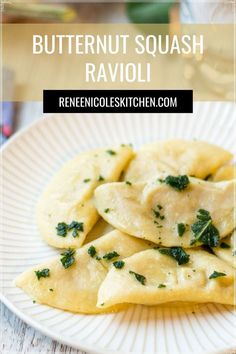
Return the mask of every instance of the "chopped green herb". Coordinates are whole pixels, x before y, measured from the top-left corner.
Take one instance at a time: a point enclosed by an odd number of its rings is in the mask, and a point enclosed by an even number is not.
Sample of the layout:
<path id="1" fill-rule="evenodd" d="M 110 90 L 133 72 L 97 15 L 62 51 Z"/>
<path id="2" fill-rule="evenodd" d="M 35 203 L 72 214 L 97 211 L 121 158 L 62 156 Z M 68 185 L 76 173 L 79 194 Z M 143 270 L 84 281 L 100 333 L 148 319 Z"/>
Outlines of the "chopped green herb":
<path id="1" fill-rule="evenodd" d="M 153 212 L 156 218 L 159 218 L 160 216 L 160 212 L 153 209 Z"/>
<path id="2" fill-rule="evenodd" d="M 65 269 L 69 268 L 75 261 L 74 254 L 75 254 L 75 250 L 70 248 L 69 249 L 62 253 L 61 254 L 63 257 L 60 259 L 62 264 Z"/>
<path id="3" fill-rule="evenodd" d="M 69 224 L 67 224 L 64 222 L 58 223 L 57 228 L 56 226 L 57 234 L 58 235 L 64 237 L 67 235 L 68 231 L 72 230 L 72 236 L 74 237 L 78 236 L 78 232 L 80 231 L 84 231 L 84 227 L 82 222 L 73 221 Z"/>
<path id="4" fill-rule="evenodd" d="M 103 259 L 110 260 L 112 259 L 121 256 L 115 251 L 111 251 L 113 252 L 110 252 L 104 255 L 103 258 Z"/>
<path id="5" fill-rule="evenodd" d="M 112 150 L 107 150 L 106 152 L 110 155 L 116 155 L 116 152 Z"/>
<path id="6" fill-rule="evenodd" d="M 124 267 L 125 263 L 125 262 L 121 260 L 119 261 L 113 262 L 114 267 L 118 269 L 120 269 Z"/>
<path id="7" fill-rule="evenodd" d="M 198 211 L 199 215 L 198 218 L 203 221 L 208 221 L 210 216 L 210 215 L 209 211 L 208 211 L 204 209 L 199 209 Z"/>
<path id="8" fill-rule="evenodd" d="M 72 234 L 73 237 L 77 237 L 78 236 L 78 232 L 77 229 L 73 229 Z"/>
<path id="9" fill-rule="evenodd" d="M 100 306 L 104 306 L 105 303 L 101 303 Z"/>
<path id="10" fill-rule="evenodd" d="M 34 305 L 36 302 L 34 299 L 33 301 Z"/>
<path id="11" fill-rule="evenodd" d="M 104 211 L 105 213 L 109 213 L 110 211 L 109 207 L 108 209 L 107 207 Z"/>
<path id="12" fill-rule="evenodd" d="M 212 223 L 212 219 L 210 213 L 207 211 L 203 209 L 199 209 L 198 211 L 197 218 L 198 219 L 193 225 L 192 223 L 191 229 L 194 235 L 194 239 L 192 239 L 190 244 L 192 245 L 199 241 L 205 245 L 212 247 L 214 247 L 219 246 L 220 240 L 219 232 L 216 228 Z"/>
<path id="13" fill-rule="evenodd" d="M 91 179 L 89 178 L 87 178 L 82 181 L 85 183 L 87 183 L 91 181 Z"/>
<path id="14" fill-rule="evenodd" d="M 80 230 L 78 231 L 83 231 L 83 223 L 77 222 L 78 221 L 73 221 L 69 224 L 68 225 L 68 230 L 70 230 L 75 229 L 73 228 Z"/>
<path id="15" fill-rule="evenodd" d="M 58 237 L 59 236 L 65 237 L 67 234 L 67 224 L 64 222 L 60 222 L 62 223 L 58 223 L 57 227 L 56 228 Z"/>
<path id="16" fill-rule="evenodd" d="M 185 224 L 181 223 L 179 223 L 178 222 L 177 227 L 178 236 L 182 237 L 186 230 L 186 228 Z"/>
<path id="17" fill-rule="evenodd" d="M 100 256 L 96 256 L 95 259 L 99 261 L 101 260 L 101 257 Z"/>
<path id="18" fill-rule="evenodd" d="M 161 283 L 161 284 L 158 285 L 158 288 L 165 288 L 166 286 L 166 285 Z"/>
<path id="19" fill-rule="evenodd" d="M 44 269 L 35 271 L 36 277 L 37 275 L 38 280 L 40 280 L 40 278 L 45 278 L 50 276 L 50 270 L 47 268 Z"/>
<path id="20" fill-rule="evenodd" d="M 51 288 L 48 290 L 52 292 L 55 290 Z"/>
<path id="21" fill-rule="evenodd" d="M 170 248 L 158 248 L 158 250 L 161 254 L 169 256 L 175 259 L 179 265 L 185 264 L 189 262 L 189 260 L 190 256 L 186 253 L 182 247 L 172 247 Z"/>
<path id="22" fill-rule="evenodd" d="M 220 247 L 224 249 L 228 249 L 232 247 L 228 244 L 224 242 L 221 242 Z"/>
<path id="23" fill-rule="evenodd" d="M 161 205 L 157 204 L 157 208 L 160 210 L 164 209 L 163 208 Z"/>
<path id="24" fill-rule="evenodd" d="M 209 279 L 214 279 L 219 277 L 226 276 L 226 274 L 221 272 L 214 271 L 209 277 Z"/>
<path id="25" fill-rule="evenodd" d="M 96 254 L 97 253 L 96 249 L 92 244 L 88 249 L 88 254 L 93 258 Z"/>
<path id="26" fill-rule="evenodd" d="M 159 210 L 160 210 L 163 208 L 161 206 L 161 209 L 159 205 L 157 205 L 157 208 L 160 209 L 158 210 L 152 209 L 152 210 L 154 214 L 154 216 L 158 219 L 159 217 L 160 220 L 164 220 L 165 218 L 165 217 L 163 214 L 162 216 Z M 154 222 L 155 224 L 155 221 Z"/>
<path id="27" fill-rule="evenodd" d="M 78 236 L 78 232 L 80 231 L 83 232 L 84 230 L 84 224 L 82 222 L 72 221 L 71 224 L 68 225 L 68 230 L 70 230 L 68 231 L 73 230 L 72 232 L 72 236 L 74 237 Z"/>
<path id="28" fill-rule="evenodd" d="M 100 175 L 97 180 L 100 182 L 105 180 L 105 178 L 104 177 Z"/>
<path id="29" fill-rule="evenodd" d="M 133 271 L 129 271 L 130 274 L 134 275 L 137 281 L 138 281 L 143 285 L 147 284 L 146 283 L 146 277 Z"/>
<path id="30" fill-rule="evenodd" d="M 129 181 L 126 181 L 125 183 L 130 186 L 133 184 Z"/>
<path id="31" fill-rule="evenodd" d="M 186 189 L 190 182 L 188 177 L 187 175 L 171 176 L 170 175 L 166 177 L 164 181 L 167 185 L 169 185 L 175 189 L 181 191 L 185 189 Z"/>
<path id="32" fill-rule="evenodd" d="M 157 226 L 157 228 L 162 228 L 163 226 L 164 225 L 160 225 L 158 221 L 154 220 L 154 224 L 158 225 Z"/>

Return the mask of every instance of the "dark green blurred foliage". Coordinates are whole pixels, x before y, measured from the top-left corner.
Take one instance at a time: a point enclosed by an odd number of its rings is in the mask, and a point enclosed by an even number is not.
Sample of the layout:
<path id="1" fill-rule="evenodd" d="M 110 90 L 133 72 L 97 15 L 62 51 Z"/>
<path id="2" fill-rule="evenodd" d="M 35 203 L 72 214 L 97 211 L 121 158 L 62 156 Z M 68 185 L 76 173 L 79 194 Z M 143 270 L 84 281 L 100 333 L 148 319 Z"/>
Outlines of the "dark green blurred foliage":
<path id="1" fill-rule="evenodd" d="M 170 1 L 166 2 L 160 1 L 161 2 L 155 1 L 157 2 L 131 2 L 126 4 L 127 12 L 127 14 L 131 22 L 136 23 L 168 23 L 169 21 L 169 11 L 171 7 L 174 3 L 174 1 Z"/>

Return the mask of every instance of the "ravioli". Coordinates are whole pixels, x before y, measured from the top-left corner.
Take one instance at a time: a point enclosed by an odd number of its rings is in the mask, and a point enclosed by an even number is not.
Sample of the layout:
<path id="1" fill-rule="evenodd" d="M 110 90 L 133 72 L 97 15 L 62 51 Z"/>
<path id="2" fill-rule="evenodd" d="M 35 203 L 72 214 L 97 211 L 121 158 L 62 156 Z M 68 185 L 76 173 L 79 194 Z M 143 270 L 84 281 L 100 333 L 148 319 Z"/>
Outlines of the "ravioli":
<path id="1" fill-rule="evenodd" d="M 97 306 L 104 308 L 118 304 L 125 303 L 129 303 L 149 305 L 155 305 L 163 303 L 179 301 L 184 302 L 214 302 L 233 305 L 234 301 L 234 269 L 214 255 L 202 250 L 186 250 L 190 257 L 189 262 L 181 266 L 177 264 L 176 260 L 167 255 L 161 254 L 158 249 L 152 249 L 143 251 L 123 260 L 126 263 L 122 269 L 111 268 L 99 290 Z"/>
<path id="2" fill-rule="evenodd" d="M 134 159 L 130 163 L 122 179 L 129 181 L 133 183 L 136 182 L 146 182 L 155 178 L 159 178 L 168 175 L 178 175 L 178 172 L 176 168 L 169 165 L 163 161 L 159 159 L 158 155 L 155 150 L 151 149 L 142 150 L 138 151 Z"/>
<path id="3" fill-rule="evenodd" d="M 65 310 L 83 313 L 97 313 L 105 311 L 96 307 L 98 289 L 102 282 L 105 278 L 109 268 L 115 261 L 141 251 L 150 247 L 147 242 L 140 240 L 134 238 L 115 230 L 77 250 L 74 256 L 75 260 L 71 266 L 65 269 L 62 264 L 59 256 L 53 259 L 28 270 L 19 276 L 16 281 L 16 285 L 19 287 L 37 302 Z M 43 277 L 38 280 L 35 271 L 49 269 L 49 277 Z M 110 254 L 115 251 L 120 255 L 109 259 L 109 257 L 103 259 L 103 255 Z M 97 253 L 87 252 L 92 245 Z M 116 311 L 116 308 L 111 309 Z"/>
<path id="4" fill-rule="evenodd" d="M 94 190 L 98 185 L 109 182 L 118 180 L 121 173 L 133 156 L 133 151 L 129 146 L 123 145 L 119 147 L 110 149 L 103 148 L 91 151 L 81 154 L 74 159 L 68 162 L 52 179 L 39 201 L 37 209 L 37 222 L 40 233 L 46 242 L 50 245 L 60 248 L 65 248 L 72 247 L 77 248 L 82 245 L 86 236 L 97 221 L 99 217 L 93 203 L 93 194 Z"/>
<path id="5" fill-rule="evenodd" d="M 186 174 L 192 176 L 203 179 L 216 172 L 217 169 L 232 159 L 233 155 L 229 152 L 218 146 L 202 141 L 168 140 L 145 145 L 137 152 L 136 156 L 129 165 L 125 174 L 124 179 L 133 182 L 145 182 L 151 179 L 162 177 L 168 175 Z"/>
<path id="6" fill-rule="evenodd" d="M 225 182 L 213 183 L 193 178 L 189 178 L 189 183 L 185 189 L 181 191 L 177 190 L 163 181 L 159 182 L 146 183 L 135 183 L 133 184 L 125 182 L 111 183 L 98 187 L 95 192 L 95 204 L 100 215 L 115 228 L 134 236 L 149 240 L 157 244 L 161 244 L 165 246 L 180 246 L 187 247 L 196 246 L 196 243 L 192 244 L 194 238 L 194 234 L 191 228 L 193 224 L 199 221 L 198 216 L 198 212 L 202 209 L 209 214 L 213 225 L 218 230 L 220 238 L 226 237 L 235 227 L 235 209 L 233 197 L 236 180 Z M 178 230 L 179 224 L 183 224 L 185 228 L 185 232 L 180 236 Z"/>
<path id="7" fill-rule="evenodd" d="M 219 247 L 216 247 L 212 248 L 212 251 L 220 258 L 226 262 L 233 267 L 236 268 L 236 231 L 234 231 L 231 235 L 223 239 Z"/>
<path id="8" fill-rule="evenodd" d="M 217 170 L 215 174 L 213 175 L 212 180 L 215 182 L 234 179 L 236 178 L 236 166 L 234 165 L 225 165 L 227 166 L 222 166 L 221 168 Z"/>

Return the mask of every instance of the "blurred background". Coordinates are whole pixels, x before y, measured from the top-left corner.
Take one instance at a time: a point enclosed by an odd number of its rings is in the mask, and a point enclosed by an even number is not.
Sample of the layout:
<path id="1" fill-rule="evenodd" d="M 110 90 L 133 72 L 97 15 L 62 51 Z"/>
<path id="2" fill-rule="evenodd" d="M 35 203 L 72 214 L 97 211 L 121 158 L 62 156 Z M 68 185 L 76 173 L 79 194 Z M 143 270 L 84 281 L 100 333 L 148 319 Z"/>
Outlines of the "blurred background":
<path id="1" fill-rule="evenodd" d="M 183 0 L 183 1 L 156 1 L 150 2 L 89 2 L 57 3 L 53 1 L 49 3 L 37 1 L 30 3 L 15 2 L 2 4 L 3 9 L 2 18 L 2 23 L 39 23 L 45 25 L 48 23 L 92 23 L 115 23 L 168 23 L 170 34 L 179 33 L 180 23 L 233 23 L 235 16 L 235 1 L 217 1 L 203 2 Z M 228 58 L 226 51 L 223 57 L 219 58 L 214 68 L 204 59 L 199 57 L 186 59 L 184 76 L 183 80 L 190 82 L 197 77 L 200 83 L 212 87 L 212 94 L 215 99 L 225 96 L 227 98 L 233 98 L 234 94 L 231 89 L 234 78 L 228 74 L 234 63 L 234 58 Z M 28 102 L 24 103 L 10 102 L 4 102 L 2 106 L 1 119 L 1 143 L 5 142 L 12 134 L 31 122 L 42 117 L 42 102 Z M 2 71 L 2 77 L 4 88 L 9 94 L 13 96 L 15 84 L 16 85 L 14 73 L 8 67 L 4 67 Z M 210 50 L 210 57 L 215 56 L 213 45 Z M 168 72 L 171 72 L 171 67 L 168 67 Z"/>
<path id="2" fill-rule="evenodd" d="M 49 4 L 40 2 L 28 3 L 5 3 L 4 6 L 2 19 L 3 23 L 40 23 L 44 24 L 51 23 L 124 23 L 130 22 L 139 23 L 166 23 L 170 22 L 174 23 L 178 22 L 179 12 L 179 6 L 172 1 L 164 3 L 126 3 L 122 2 L 104 3 L 54 3 L 53 1 Z M 24 103 L 8 102 L 4 102 L 3 105 L 1 125 L 1 144 L 5 141 L 16 131 L 42 116 L 42 102 L 28 102 Z M 9 92 L 13 95 L 14 89 L 14 73 L 7 68 L 3 68 L 3 79 L 4 85 Z"/>

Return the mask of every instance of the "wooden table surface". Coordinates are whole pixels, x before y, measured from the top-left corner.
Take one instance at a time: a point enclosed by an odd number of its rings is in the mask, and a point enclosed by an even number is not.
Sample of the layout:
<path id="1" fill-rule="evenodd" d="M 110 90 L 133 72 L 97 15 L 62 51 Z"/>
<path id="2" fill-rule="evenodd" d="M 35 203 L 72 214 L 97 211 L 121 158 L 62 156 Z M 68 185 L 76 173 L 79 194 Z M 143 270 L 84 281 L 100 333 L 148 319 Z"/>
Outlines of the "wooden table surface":
<path id="1" fill-rule="evenodd" d="M 45 336 L 28 325 L 21 320 L 10 311 L 5 305 L 1 304 L 1 329 L 2 335 L 1 342 L 0 353 L 7 354 L 29 354 L 33 353 L 52 354 L 56 353 L 59 354 L 85 354 L 83 352 L 61 344 L 56 341 L 49 338 Z"/>

